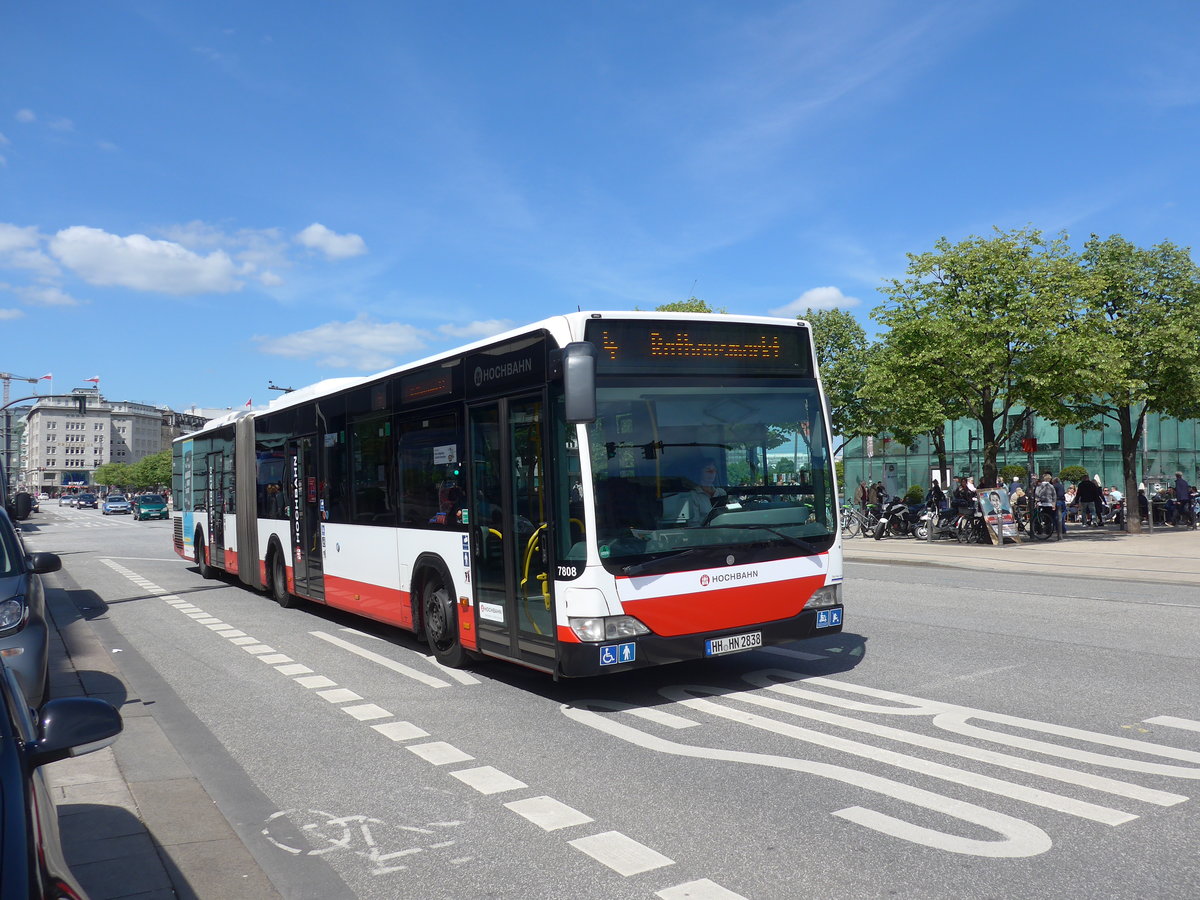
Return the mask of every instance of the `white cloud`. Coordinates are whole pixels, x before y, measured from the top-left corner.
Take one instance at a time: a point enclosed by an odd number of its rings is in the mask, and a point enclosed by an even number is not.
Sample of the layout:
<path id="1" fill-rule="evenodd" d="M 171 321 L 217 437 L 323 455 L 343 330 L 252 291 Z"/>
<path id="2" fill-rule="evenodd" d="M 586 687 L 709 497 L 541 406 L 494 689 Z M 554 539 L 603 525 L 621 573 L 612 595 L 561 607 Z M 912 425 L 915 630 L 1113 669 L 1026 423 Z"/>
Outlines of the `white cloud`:
<path id="1" fill-rule="evenodd" d="M 140 290 L 180 295 L 230 292 L 241 288 L 243 283 L 237 280 L 235 263 L 224 250 L 217 250 L 205 256 L 197 254 L 174 242 L 157 240 L 138 234 L 123 237 L 85 226 L 72 226 L 57 233 L 50 243 L 50 250 L 55 257 L 87 282 L 98 285 L 114 285 Z"/>
<path id="2" fill-rule="evenodd" d="M 28 286 L 13 289 L 28 305 L 58 307 L 80 305 L 80 301 L 69 295 L 57 287 L 49 286 L 42 287 Z"/>
<path id="3" fill-rule="evenodd" d="M 24 316 L 24 311 L 17 309 L 8 309 L 0 308 L 0 320 L 10 320 L 20 318 Z"/>
<path id="4" fill-rule="evenodd" d="M 11 141 L 0 131 L 0 146 L 10 145 Z"/>
<path id="5" fill-rule="evenodd" d="M 65 132 L 69 132 L 74 130 L 74 124 L 72 120 L 64 117 L 59 117 L 47 122 L 47 126 L 53 130 Z"/>
<path id="6" fill-rule="evenodd" d="M 440 326 L 438 330 L 442 333 L 450 336 L 467 340 L 472 340 L 482 338 L 501 333 L 513 327 L 512 323 L 508 320 L 481 320 L 462 324 L 452 323 Z"/>
<path id="7" fill-rule="evenodd" d="M 32 270 L 44 276 L 53 276 L 58 274 L 59 268 L 42 249 L 43 237 L 35 226 L 22 227 L 7 223 L 0 223 L 0 266 Z"/>
<path id="8" fill-rule="evenodd" d="M 31 110 L 26 108 L 20 110 L 15 114 L 15 118 L 18 122 L 29 123 L 36 121 L 36 114 Z"/>
<path id="9" fill-rule="evenodd" d="M 329 259 L 343 259 L 364 254 L 368 251 L 364 241 L 359 235 L 351 233 L 341 236 L 319 223 L 313 223 L 304 229 L 295 236 L 296 242 L 311 249 L 320 251 Z"/>
<path id="10" fill-rule="evenodd" d="M 397 359 L 423 349 L 426 344 L 426 333 L 407 324 L 380 322 L 361 315 L 349 322 L 330 322 L 308 330 L 278 337 L 255 336 L 255 340 L 264 352 L 291 358 L 315 360 L 321 366 L 369 371 L 376 371 L 394 366 Z"/>
<path id="11" fill-rule="evenodd" d="M 771 315 L 783 317 L 793 317 L 803 313 L 807 308 L 822 309 L 847 308 L 857 306 L 861 302 L 858 298 L 845 296 L 839 288 L 832 286 L 827 286 L 809 289 L 788 304 L 770 311 Z"/>
<path id="12" fill-rule="evenodd" d="M 278 286 L 284 283 L 284 278 L 271 271 L 264 271 L 257 277 L 261 284 L 268 287 Z"/>

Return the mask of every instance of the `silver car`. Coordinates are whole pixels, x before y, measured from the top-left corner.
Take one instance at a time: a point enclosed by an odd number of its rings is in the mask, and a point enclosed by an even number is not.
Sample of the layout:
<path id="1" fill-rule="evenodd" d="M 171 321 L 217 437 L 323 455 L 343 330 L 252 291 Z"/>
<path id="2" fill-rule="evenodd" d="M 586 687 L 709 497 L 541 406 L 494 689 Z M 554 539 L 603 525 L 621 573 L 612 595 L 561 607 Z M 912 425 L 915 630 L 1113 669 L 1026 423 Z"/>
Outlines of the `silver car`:
<path id="1" fill-rule="evenodd" d="M 49 634 L 44 592 L 40 575 L 60 570 L 61 559 L 53 553 L 27 553 L 21 538 L 7 512 L 0 508 L 0 652 L 9 668 L 13 670 L 29 705 L 37 709 L 47 699 L 48 681 Z"/>
<path id="2" fill-rule="evenodd" d="M 113 493 L 108 495 L 104 500 L 102 506 L 102 515 L 117 514 L 129 514 L 131 511 L 131 505 L 128 499 L 122 494 Z"/>

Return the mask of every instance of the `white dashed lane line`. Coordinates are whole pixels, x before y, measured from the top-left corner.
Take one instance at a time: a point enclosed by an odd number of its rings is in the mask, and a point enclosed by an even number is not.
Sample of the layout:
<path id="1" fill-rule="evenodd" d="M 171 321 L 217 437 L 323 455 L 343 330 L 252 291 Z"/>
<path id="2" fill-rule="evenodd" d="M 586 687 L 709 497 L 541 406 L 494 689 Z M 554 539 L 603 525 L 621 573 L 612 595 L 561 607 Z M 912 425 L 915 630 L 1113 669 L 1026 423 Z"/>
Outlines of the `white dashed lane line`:
<path id="1" fill-rule="evenodd" d="M 356 703 L 364 698 L 244 632 L 158 586 L 112 559 L 100 560 L 145 592 L 158 596 L 187 617 L 269 665 L 301 687 L 311 691 L 356 720 L 369 724 L 370 728 L 397 744 L 432 737 L 428 731 L 410 722 L 395 719 L 390 711 L 370 702 Z M 675 865 L 672 859 L 617 831 L 606 831 L 567 841 L 567 845 L 625 877 Z M 577 828 L 595 821 L 589 816 L 549 796 L 535 796 L 504 803 L 503 807 L 546 832 Z M 529 785 L 493 767 L 485 765 L 449 771 L 451 776 L 486 797 L 526 789 Z M 325 632 L 315 631 L 310 635 L 432 688 L 452 687 L 450 683 Z M 746 900 L 706 878 L 666 887 L 654 894 L 663 900 Z M 445 741 L 408 744 L 405 749 L 434 766 L 453 766 L 476 758 Z M 696 724 L 684 718 L 657 710 L 639 710 L 636 715 L 679 730 Z M 461 686 L 481 683 L 474 676 L 441 666 L 432 656 L 425 659 Z M 374 637 L 353 629 L 342 629 L 363 637 Z"/>

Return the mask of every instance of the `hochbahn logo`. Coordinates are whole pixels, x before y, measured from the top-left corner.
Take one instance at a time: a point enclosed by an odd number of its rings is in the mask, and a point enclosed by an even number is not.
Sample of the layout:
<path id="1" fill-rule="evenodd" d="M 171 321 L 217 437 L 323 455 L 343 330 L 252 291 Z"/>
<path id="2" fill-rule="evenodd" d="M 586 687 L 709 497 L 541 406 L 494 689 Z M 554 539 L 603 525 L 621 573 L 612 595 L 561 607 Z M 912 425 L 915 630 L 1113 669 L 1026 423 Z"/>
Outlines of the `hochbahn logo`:
<path id="1" fill-rule="evenodd" d="M 739 572 L 723 573 L 711 576 L 707 574 L 700 575 L 700 587 L 707 587 L 711 585 L 716 585 L 753 579 L 757 579 L 759 574 L 756 569 L 751 571 Z"/>
<path id="2" fill-rule="evenodd" d="M 532 372 L 533 368 L 533 360 L 527 357 L 523 359 L 504 363 L 488 367 L 477 366 L 474 372 L 474 385 L 479 387 L 486 383 L 501 379 Z"/>

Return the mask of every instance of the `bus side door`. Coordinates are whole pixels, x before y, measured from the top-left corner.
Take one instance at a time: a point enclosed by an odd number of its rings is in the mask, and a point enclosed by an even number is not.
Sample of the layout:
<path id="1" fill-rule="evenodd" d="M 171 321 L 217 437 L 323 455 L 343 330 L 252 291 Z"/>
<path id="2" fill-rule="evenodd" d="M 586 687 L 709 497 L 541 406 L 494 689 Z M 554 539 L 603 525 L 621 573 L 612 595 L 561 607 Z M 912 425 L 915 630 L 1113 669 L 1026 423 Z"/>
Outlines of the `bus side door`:
<path id="1" fill-rule="evenodd" d="M 288 464 L 291 474 L 289 481 L 289 499 L 293 552 L 293 572 L 296 594 L 319 601 L 324 601 L 323 562 L 323 536 L 321 528 L 319 480 L 316 462 L 316 436 L 307 435 L 288 442 Z"/>

